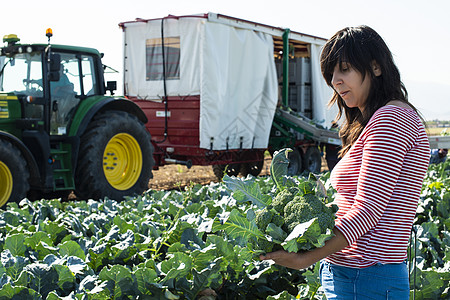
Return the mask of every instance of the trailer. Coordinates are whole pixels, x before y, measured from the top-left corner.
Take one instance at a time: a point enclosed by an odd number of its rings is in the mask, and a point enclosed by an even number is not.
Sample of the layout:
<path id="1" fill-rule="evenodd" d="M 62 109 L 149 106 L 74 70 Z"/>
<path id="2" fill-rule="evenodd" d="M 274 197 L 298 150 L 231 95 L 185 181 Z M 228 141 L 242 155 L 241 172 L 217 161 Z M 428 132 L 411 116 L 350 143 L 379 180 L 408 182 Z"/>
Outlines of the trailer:
<path id="1" fill-rule="evenodd" d="M 326 39 L 285 29 L 213 13 L 197 15 L 171 16 L 155 19 L 139 19 L 118 24 L 124 33 L 124 95 L 142 109 L 148 120 L 146 126 L 151 135 L 154 148 L 155 169 L 166 164 L 174 163 L 187 165 L 211 165 L 216 175 L 221 178 L 225 171 L 230 175 L 258 175 L 262 168 L 266 151 L 272 152 L 285 147 L 292 147 L 290 173 L 298 174 L 304 171 L 321 172 L 322 149 L 328 144 L 338 148 L 340 143 L 337 131 L 330 129 L 337 110 L 328 110 L 326 104 L 331 96 L 331 90 L 322 78 L 319 65 L 320 50 Z"/>

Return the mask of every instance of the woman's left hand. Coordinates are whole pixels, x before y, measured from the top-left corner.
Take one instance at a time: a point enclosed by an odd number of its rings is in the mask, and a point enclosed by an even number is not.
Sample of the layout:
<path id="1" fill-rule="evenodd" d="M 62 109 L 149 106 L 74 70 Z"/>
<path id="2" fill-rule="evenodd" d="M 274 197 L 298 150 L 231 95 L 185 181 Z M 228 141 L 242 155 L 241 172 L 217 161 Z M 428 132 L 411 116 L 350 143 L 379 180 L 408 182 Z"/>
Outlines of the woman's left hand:
<path id="1" fill-rule="evenodd" d="M 315 261 L 310 261 L 305 253 L 288 252 L 284 250 L 280 250 L 268 253 L 265 255 L 260 255 L 260 260 L 273 260 L 276 264 L 284 266 L 290 268 L 299 270 L 300 269 L 304 269 L 315 263 Z"/>

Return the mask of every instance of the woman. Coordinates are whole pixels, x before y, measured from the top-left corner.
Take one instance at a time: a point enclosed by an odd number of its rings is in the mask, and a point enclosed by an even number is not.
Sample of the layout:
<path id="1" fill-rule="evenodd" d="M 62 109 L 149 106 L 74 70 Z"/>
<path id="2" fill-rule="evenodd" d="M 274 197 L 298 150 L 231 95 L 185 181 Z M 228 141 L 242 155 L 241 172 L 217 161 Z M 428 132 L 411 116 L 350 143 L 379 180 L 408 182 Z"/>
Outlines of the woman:
<path id="1" fill-rule="evenodd" d="M 321 260 L 321 282 L 328 299 L 409 299 L 409 284 L 406 264 L 408 241 L 415 214 L 423 180 L 428 166 L 430 149 L 423 123 L 416 110 L 408 101 L 406 90 L 400 79 L 400 74 L 393 61 L 392 54 L 380 36 L 368 26 L 341 29 L 325 44 L 321 57 L 322 75 L 335 92 L 329 104 L 337 103 L 339 110 L 337 120 L 343 115 L 345 119 L 340 131 L 342 142 L 341 159 L 332 171 L 331 182 L 336 191 L 335 202 L 339 207 L 334 230 L 335 236 L 322 247 L 303 253 L 291 253 L 279 251 L 266 254 L 260 259 L 270 259 L 281 265 L 296 269 L 303 269 Z"/>

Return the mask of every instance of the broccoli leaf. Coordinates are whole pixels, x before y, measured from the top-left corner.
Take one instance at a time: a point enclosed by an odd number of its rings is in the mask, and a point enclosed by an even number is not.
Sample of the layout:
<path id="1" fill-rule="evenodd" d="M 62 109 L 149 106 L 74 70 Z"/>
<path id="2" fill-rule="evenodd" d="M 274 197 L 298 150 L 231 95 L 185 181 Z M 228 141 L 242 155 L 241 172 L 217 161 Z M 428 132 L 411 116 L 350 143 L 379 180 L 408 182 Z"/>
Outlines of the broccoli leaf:
<path id="1" fill-rule="evenodd" d="M 77 242 L 71 240 L 63 243 L 59 245 L 59 253 L 63 256 L 75 256 L 80 258 L 85 259 L 85 254 L 81 247 Z"/>
<path id="2" fill-rule="evenodd" d="M 321 234 L 321 230 L 317 218 L 314 218 L 309 221 L 299 224 L 295 227 L 282 244 L 284 249 L 289 252 L 297 252 L 301 250 L 309 250 L 316 247 L 316 248 L 323 247 L 326 240 L 330 239 L 334 235 L 329 229 L 326 234 Z"/>
<path id="3" fill-rule="evenodd" d="M 192 297 L 190 299 L 195 299 L 198 294 L 205 289 L 210 286 L 217 286 L 218 282 L 221 278 L 221 273 L 223 261 L 222 258 L 217 258 L 210 262 L 207 268 L 198 271 L 194 269 L 192 271 L 193 281 L 193 285 L 191 290 L 187 294 Z"/>
<path id="4" fill-rule="evenodd" d="M 33 288 L 29 288 L 22 286 L 12 286 L 11 283 L 8 283 L 4 285 L 0 291 L 0 299 L 42 299 L 42 297 L 40 297 L 39 293 L 32 289 Z"/>
<path id="5" fill-rule="evenodd" d="M 176 252 L 171 254 L 169 259 L 162 261 L 158 266 L 161 273 L 165 276 L 161 283 L 166 283 L 170 280 L 176 278 L 182 278 L 187 276 L 191 272 L 192 266 L 192 259 L 189 255 L 180 252 Z"/>
<path id="6" fill-rule="evenodd" d="M 254 221 L 250 221 L 244 216 L 236 209 L 233 209 L 226 220 L 222 225 L 217 221 L 214 222 L 213 227 L 213 232 L 216 232 L 220 230 L 224 230 L 231 238 L 242 238 L 244 243 L 253 236 L 254 237 L 264 238 L 264 234 L 258 229 Z"/>
<path id="7" fill-rule="evenodd" d="M 67 266 L 63 265 L 56 265 L 56 264 L 52 267 L 57 271 L 58 275 L 58 279 L 57 284 L 60 289 L 68 294 L 74 289 L 76 282 L 75 274 L 71 272 L 71 271 Z"/>
<path id="8" fill-rule="evenodd" d="M 252 178 L 247 180 L 243 180 L 235 177 L 233 178 L 226 175 L 223 177 L 223 181 L 228 188 L 233 191 L 233 196 L 239 203 L 243 203 L 249 201 L 260 208 L 266 207 L 272 200 L 270 196 L 262 193 L 259 184 Z"/>
<path id="9" fill-rule="evenodd" d="M 266 233 L 270 235 L 272 237 L 274 241 L 276 241 L 281 244 L 286 238 L 287 236 L 286 232 L 280 227 L 270 222 L 266 229 Z"/>
<path id="10" fill-rule="evenodd" d="M 30 281 L 28 286 L 34 290 L 39 292 L 45 299 L 48 293 L 52 291 L 57 286 L 58 280 L 58 274 L 55 268 L 46 265 L 41 263 L 33 263 L 24 267 L 24 271 L 27 272 L 30 277 Z"/>
<path id="11" fill-rule="evenodd" d="M 272 179 L 275 183 L 279 191 L 280 191 L 286 188 L 283 184 L 285 180 L 284 176 L 287 175 L 288 166 L 289 164 L 288 153 L 293 151 L 294 150 L 288 148 L 284 148 L 274 153 L 271 164 L 270 169 L 270 174 Z"/>
<path id="12" fill-rule="evenodd" d="M 140 293 L 145 294 L 147 290 L 148 290 L 158 277 L 156 271 L 150 268 L 142 266 L 143 267 L 138 267 L 134 272 L 135 278 L 136 276 L 137 289 L 138 289 Z"/>
<path id="13" fill-rule="evenodd" d="M 99 280 L 106 281 L 106 285 L 110 291 L 113 296 L 114 294 L 114 299 L 119 299 L 126 295 L 134 295 L 134 288 L 132 275 L 130 270 L 126 267 L 122 265 L 114 265 L 110 268 L 104 267 L 99 274 Z"/>
<path id="14" fill-rule="evenodd" d="M 317 196 L 327 198 L 327 190 L 321 180 L 317 176 L 310 172 L 309 179 L 312 180 L 316 181 L 316 193 L 315 193 Z"/>
<path id="15" fill-rule="evenodd" d="M 14 257 L 15 256 L 24 256 L 25 254 L 26 249 L 25 240 L 25 236 L 22 232 L 17 234 L 13 234 L 6 237 L 4 245 L 4 249 L 8 249 Z"/>
<path id="16" fill-rule="evenodd" d="M 321 285 L 320 280 L 319 269 L 320 271 L 320 262 L 317 262 L 312 270 L 310 269 L 306 271 L 303 275 L 305 277 L 306 283 L 302 283 L 300 286 L 300 291 L 299 295 L 303 298 L 308 299 L 318 299 L 315 297 Z"/>

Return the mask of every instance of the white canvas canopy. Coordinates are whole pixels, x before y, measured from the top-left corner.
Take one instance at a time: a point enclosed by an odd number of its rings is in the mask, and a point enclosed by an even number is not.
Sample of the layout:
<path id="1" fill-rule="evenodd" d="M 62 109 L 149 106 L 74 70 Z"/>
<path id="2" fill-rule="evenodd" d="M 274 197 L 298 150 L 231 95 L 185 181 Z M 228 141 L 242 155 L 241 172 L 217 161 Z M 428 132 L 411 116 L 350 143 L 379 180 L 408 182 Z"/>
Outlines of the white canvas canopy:
<path id="1" fill-rule="evenodd" d="M 233 19 L 222 19 L 211 13 L 206 15 L 166 18 L 163 24 L 164 38 L 179 39 L 179 58 L 179 69 L 173 71 L 174 76 L 166 81 L 167 96 L 200 95 L 200 148 L 210 149 L 211 142 L 214 150 L 261 148 L 267 148 L 274 113 L 278 99 L 278 87 L 274 56 L 273 35 L 282 35 L 283 29 L 273 27 L 257 27 L 252 23 L 238 22 Z M 162 98 L 164 94 L 163 80 L 149 80 L 148 65 L 145 64 L 149 41 L 160 39 L 162 19 L 124 23 L 125 65 L 124 83 L 126 95 L 154 101 Z M 320 74 L 318 58 L 323 40 L 304 37 L 311 44 L 312 72 L 314 83 L 312 87 L 313 101 L 313 118 L 327 126 L 335 115 L 330 117 L 325 105 L 331 94 Z"/>

